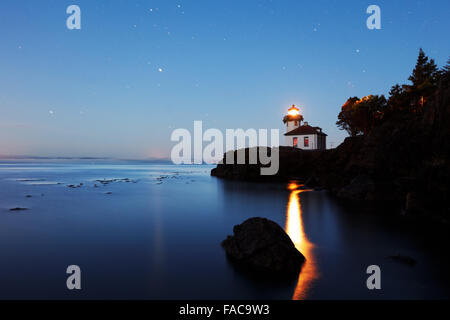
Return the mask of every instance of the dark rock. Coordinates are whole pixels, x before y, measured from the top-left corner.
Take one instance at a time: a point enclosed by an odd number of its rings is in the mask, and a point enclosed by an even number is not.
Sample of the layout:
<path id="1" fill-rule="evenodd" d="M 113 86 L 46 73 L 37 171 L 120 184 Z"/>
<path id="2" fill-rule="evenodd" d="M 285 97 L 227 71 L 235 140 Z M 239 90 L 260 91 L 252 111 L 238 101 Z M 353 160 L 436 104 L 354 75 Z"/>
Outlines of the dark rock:
<path id="1" fill-rule="evenodd" d="M 408 256 L 405 256 L 398 254 L 394 255 L 389 257 L 389 258 L 400 263 L 406 264 L 410 266 L 413 266 L 417 264 L 416 260 Z"/>
<path id="2" fill-rule="evenodd" d="M 72 188 L 79 188 L 84 184 L 81 183 L 77 185 L 69 184 L 71 185 L 67 185 L 67 187 Z"/>
<path id="3" fill-rule="evenodd" d="M 233 230 L 235 235 L 229 236 L 221 243 L 225 249 L 228 256 L 231 260 L 256 270 L 280 274 L 298 274 L 305 259 L 305 258 L 295 247 L 290 238 L 280 226 L 274 222 L 263 218 L 250 218 L 240 225 L 236 225 Z"/>
<path id="4" fill-rule="evenodd" d="M 419 193 L 413 192 L 408 192 L 406 196 L 405 211 L 406 214 L 410 214 L 419 213 L 422 209 L 422 203 L 418 194 Z"/>
<path id="5" fill-rule="evenodd" d="M 18 207 L 9 209 L 11 211 L 24 211 L 29 209 L 27 208 Z"/>
<path id="6" fill-rule="evenodd" d="M 116 178 L 114 179 L 104 179 L 94 180 L 99 183 L 100 183 L 104 186 L 105 186 L 111 183 L 122 182 L 131 182 L 135 183 L 138 181 L 127 178 Z"/>
<path id="7" fill-rule="evenodd" d="M 373 192 L 375 187 L 373 180 L 369 176 L 365 175 L 359 175 L 351 180 L 350 184 L 340 189 L 337 195 L 341 198 L 351 200 L 364 200 L 370 192 Z"/>
<path id="8" fill-rule="evenodd" d="M 261 168 L 271 166 L 269 165 L 262 165 L 259 161 L 259 157 L 256 164 L 241 164 L 237 164 L 238 154 L 241 150 L 226 153 L 231 154 L 234 159 L 234 163 L 228 163 L 225 155 L 222 161 L 215 168 L 211 170 L 211 175 L 221 178 L 240 180 L 273 181 L 286 181 L 298 176 L 306 179 L 315 165 L 315 161 L 320 155 L 322 151 L 307 151 L 291 147 L 282 147 L 284 146 L 275 149 L 267 148 L 267 152 L 270 157 L 275 150 L 279 155 L 279 170 L 274 176 L 261 175 Z M 250 149 L 246 148 L 245 153 L 246 163 L 248 163 Z M 259 155 L 259 150 L 252 148 L 252 151 Z"/>
<path id="9" fill-rule="evenodd" d="M 306 186 L 312 188 L 317 189 L 321 189 L 320 180 L 314 175 L 310 177 L 305 183 Z"/>

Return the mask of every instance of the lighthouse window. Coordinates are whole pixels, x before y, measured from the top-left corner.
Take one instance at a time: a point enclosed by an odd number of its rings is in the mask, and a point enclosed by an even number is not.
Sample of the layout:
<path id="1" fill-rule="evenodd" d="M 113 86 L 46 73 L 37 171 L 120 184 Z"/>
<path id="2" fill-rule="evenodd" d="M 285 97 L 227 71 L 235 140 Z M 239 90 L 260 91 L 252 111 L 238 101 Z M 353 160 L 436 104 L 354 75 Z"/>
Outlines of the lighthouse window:
<path id="1" fill-rule="evenodd" d="M 293 147 L 297 147 L 298 145 L 298 139 L 299 138 L 295 137 L 293 139 Z"/>
<path id="2" fill-rule="evenodd" d="M 309 147 L 309 137 L 304 137 L 304 147 Z"/>
<path id="3" fill-rule="evenodd" d="M 298 126 L 298 121 L 295 121 L 294 124 L 296 126 Z"/>

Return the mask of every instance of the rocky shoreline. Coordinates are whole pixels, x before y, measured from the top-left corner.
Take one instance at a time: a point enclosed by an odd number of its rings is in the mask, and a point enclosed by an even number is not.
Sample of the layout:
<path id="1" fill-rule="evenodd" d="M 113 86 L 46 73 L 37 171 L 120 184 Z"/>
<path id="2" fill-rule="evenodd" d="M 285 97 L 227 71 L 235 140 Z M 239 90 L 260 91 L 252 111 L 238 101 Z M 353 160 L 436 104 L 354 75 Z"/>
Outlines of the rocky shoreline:
<path id="1" fill-rule="evenodd" d="M 425 105 L 421 115 L 410 114 L 393 117 L 375 129 L 370 134 L 346 138 L 344 142 L 335 149 L 319 151 L 308 151 L 287 147 L 279 147 L 280 165 L 278 174 L 271 176 L 260 176 L 260 165 L 247 165 L 227 164 L 225 159 L 211 171 L 211 175 L 220 178 L 251 181 L 288 181 L 294 179 L 305 183 L 308 187 L 326 189 L 341 199 L 370 206 L 382 204 L 388 206 L 400 215 L 428 218 L 441 224 L 450 225 L 450 194 L 449 190 L 450 172 L 449 160 L 450 150 L 450 95 L 448 90 L 436 91 L 433 102 Z"/>

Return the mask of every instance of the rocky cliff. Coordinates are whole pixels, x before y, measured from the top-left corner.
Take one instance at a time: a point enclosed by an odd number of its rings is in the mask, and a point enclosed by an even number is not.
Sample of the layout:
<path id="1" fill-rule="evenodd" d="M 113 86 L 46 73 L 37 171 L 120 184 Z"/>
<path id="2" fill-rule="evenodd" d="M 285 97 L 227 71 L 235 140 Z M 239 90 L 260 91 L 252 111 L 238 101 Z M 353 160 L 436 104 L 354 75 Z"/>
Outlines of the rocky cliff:
<path id="1" fill-rule="evenodd" d="M 280 169 L 276 176 L 259 176 L 259 165 L 235 165 L 227 164 L 225 159 L 210 173 L 215 177 L 250 180 L 280 180 L 299 179 L 309 186 L 324 188 L 341 198 L 354 201 L 389 204 L 403 214 L 426 215 L 439 222 L 448 223 L 450 215 L 449 193 L 450 177 L 450 90 L 437 90 L 432 100 L 424 106 L 421 114 L 401 114 L 393 116 L 367 135 L 347 138 L 342 144 L 335 149 L 322 151 L 305 151 L 287 147 L 280 147 Z"/>

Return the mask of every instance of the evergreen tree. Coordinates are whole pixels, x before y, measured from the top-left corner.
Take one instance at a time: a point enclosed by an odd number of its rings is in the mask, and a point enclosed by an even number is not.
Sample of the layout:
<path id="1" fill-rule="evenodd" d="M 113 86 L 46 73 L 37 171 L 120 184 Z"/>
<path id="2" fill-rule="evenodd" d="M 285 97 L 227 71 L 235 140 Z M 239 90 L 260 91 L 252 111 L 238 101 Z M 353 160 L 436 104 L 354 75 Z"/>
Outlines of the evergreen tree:
<path id="1" fill-rule="evenodd" d="M 439 79 L 439 72 L 434 60 L 427 57 L 422 49 L 420 49 L 419 54 L 416 65 L 411 76 L 408 78 L 412 82 L 412 86 L 406 86 L 407 92 L 411 95 L 412 105 L 413 107 L 411 111 L 416 112 L 420 111 L 424 104 L 431 95 L 436 90 Z"/>
<path id="2" fill-rule="evenodd" d="M 436 85 L 436 80 L 438 72 L 438 69 L 435 63 L 434 59 L 430 59 L 427 57 L 422 49 L 420 49 L 419 54 L 415 68 L 412 74 L 408 79 L 413 83 L 413 87 L 420 90 L 421 86 L 428 82 L 433 85 Z"/>
<path id="3" fill-rule="evenodd" d="M 422 49 L 420 49 L 416 65 L 409 79 L 413 83 L 410 85 L 402 85 L 396 84 L 390 89 L 388 102 L 384 96 L 371 95 L 361 98 L 355 97 L 349 98 L 342 107 L 338 117 L 337 125 L 341 130 L 345 130 L 352 136 L 370 133 L 375 127 L 380 125 L 384 121 L 394 115 L 406 115 L 414 113 L 419 114 L 427 101 L 432 99 L 439 87 L 443 90 L 449 90 L 450 80 L 450 58 L 446 66 L 439 70 L 434 60 L 427 57 Z"/>
<path id="4" fill-rule="evenodd" d="M 449 60 L 447 62 L 446 66 L 443 67 L 440 71 L 440 78 L 444 86 L 448 86 L 448 85 L 450 81 L 450 57 Z"/>
<path id="5" fill-rule="evenodd" d="M 443 71 L 445 75 L 446 74 L 448 75 L 450 72 L 450 57 L 447 62 L 447 65 L 443 67 Z"/>
<path id="6" fill-rule="evenodd" d="M 408 86 L 400 86 L 399 84 L 395 84 L 391 89 L 389 93 L 389 98 L 388 103 L 390 112 L 395 112 L 405 110 L 409 108 L 410 102 L 410 96 L 405 88 L 405 87 L 408 88 Z"/>

